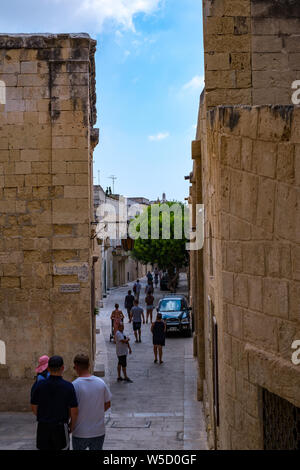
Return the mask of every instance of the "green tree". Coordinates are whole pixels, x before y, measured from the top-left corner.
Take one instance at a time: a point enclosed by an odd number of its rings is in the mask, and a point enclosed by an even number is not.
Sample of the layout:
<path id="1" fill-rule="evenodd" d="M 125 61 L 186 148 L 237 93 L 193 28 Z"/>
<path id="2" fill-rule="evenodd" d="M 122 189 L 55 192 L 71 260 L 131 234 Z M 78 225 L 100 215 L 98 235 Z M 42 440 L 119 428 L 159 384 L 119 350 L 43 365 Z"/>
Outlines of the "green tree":
<path id="1" fill-rule="evenodd" d="M 188 253 L 186 249 L 186 244 L 188 241 L 185 236 L 185 225 L 187 231 L 188 218 L 187 213 L 183 204 L 178 202 L 170 202 L 163 204 L 157 204 L 150 206 L 139 216 L 132 222 L 131 228 L 130 232 L 135 232 L 135 237 L 134 247 L 131 256 L 137 260 L 144 264 L 157 264 L 160 269 L 168 271 L 171 289 L 175 282 L 179 269 L 188 265 L 189 259 Z M 135 238 L 138 233 L 141 238 Z"/>

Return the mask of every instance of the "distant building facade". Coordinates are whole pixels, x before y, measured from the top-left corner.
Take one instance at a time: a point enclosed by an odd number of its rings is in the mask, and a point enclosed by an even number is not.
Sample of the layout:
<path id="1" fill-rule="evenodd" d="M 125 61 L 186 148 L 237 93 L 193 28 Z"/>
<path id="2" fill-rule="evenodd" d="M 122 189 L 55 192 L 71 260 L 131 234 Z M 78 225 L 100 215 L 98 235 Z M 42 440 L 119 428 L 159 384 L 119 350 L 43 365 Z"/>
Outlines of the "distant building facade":
<path id="1" fill-rule="evenodd" d="M 300 449 L 299 423 L 300 411 L 300 367 L 292 358 L 294 341 L 300 339 L 300 144 L 300 108 L 292 104 L 292 84 L 298 75 L 300 62 L 294 47 L 300 36 L 300 14 L 299 3 L 292 0 L 237 0 L 203 0 L 204 20 L 205 89 L 201 97 L 196 140 L 192 144 L 193 171 L 191 177 L 190 202 L 193 207 L 193 227 L 196 223 L 197 204 L 205 204 L 205 244 L 203 250 L 191 252 L 190 267 L 190 292 L 195 321 L 194 352 L 198 359 L 198 398 L 204 402 L 210 448 L 218 449 Z"/>
<path id="2" fill-rule="evenodd" d="M 121 196 L 111 194 L 103 189 L 100 185 L 94 185 L 94 207 L 95 221 L 99 222 L 98 229 L 98 239 L 100 244 L 102 269 L 101 284 L 102 295 L 106 295 L 110 288 L 124 285 L 146 275 L 147 267 L 136 261 L 130 257 L 131 242 L 127 243 L 127 237 L 122 237 L 121 232 L 125 230 L 127 234 L 127 226 L 130 220 L 129 214 L 132 207 L 138 205 L 142 208 L 146 207 L 149 203 L 148 199 L 142 197 L 136 198 L 122 198 Z M 126 216 L 126 220 L 120 217 L 120 202 L 125 204 L 127 209 Z M 105 204 L 107 208 L 108 214 L 103 214 L 105 222 L 102 222 L 103 217 L 99 216 L 101 207 L 105 208 Z M 104 234 L 110 228 L 110 224 L 114 226 L 115 231 L 110 237 Z M 116 225 L 114 222 L 113 215 L 116 214 Z M 111 210 L 113 214 L 109 213 Z"/>

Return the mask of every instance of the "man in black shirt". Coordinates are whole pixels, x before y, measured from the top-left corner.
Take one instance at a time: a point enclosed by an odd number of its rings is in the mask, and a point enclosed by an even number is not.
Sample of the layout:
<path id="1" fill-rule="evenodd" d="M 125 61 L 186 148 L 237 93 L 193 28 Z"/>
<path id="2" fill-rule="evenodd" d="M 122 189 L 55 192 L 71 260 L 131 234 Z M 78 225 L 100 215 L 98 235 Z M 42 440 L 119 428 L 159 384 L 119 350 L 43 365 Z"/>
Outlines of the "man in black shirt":
<path id="1" fill-rule="evenodd" d="M 124 305 L 127 310 L 128 316 L 129 320 L 130 318 L 130 312 L 134 304 L 134 300 L 135 298 L 132 294 L 130 289 L 128 292 L 128 294 L 125 298 L 125 303 Z"/>
<path id="2" fill-rule="evenodd" d="M 31 401 L 32 411 L 37 417 L 38 424 L 37 433 L 37 448 L 40 450 L 65 450 L 69 449 L 69 430 L 68 426 L 69 420 L 71 417 L 70 427 L 71 433 L 75 424 L 78 413 L 78 404 L 74 387 L 70 382 L 65 381 L 62 377 L 64 366 L 62 357 L 58 356 L 54 356 L 49 359 L 48 368 L 51 376 L 46 380 L 39 382 L 33 391 Z"/>

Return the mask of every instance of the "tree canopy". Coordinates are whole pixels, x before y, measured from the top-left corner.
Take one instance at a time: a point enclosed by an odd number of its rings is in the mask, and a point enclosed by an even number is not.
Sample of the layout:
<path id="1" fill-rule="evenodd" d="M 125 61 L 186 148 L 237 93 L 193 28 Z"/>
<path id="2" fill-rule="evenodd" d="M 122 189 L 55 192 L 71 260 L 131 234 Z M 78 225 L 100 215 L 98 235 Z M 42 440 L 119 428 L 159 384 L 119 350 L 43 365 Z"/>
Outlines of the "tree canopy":
<path id="1" fill-rule="evenodd" d="M 187 230 L 188 218 L 185 210 L 185 206 L 181 203 L 168 202 L 163 204 L 156 204 L 148 207 L 141 215 L 137 216 L 132 225 L 131 229 L 141 236 L 135 240 L 131 257 L 145 264 L 157 264 L 159 268 L 171 272 L 188 265 L 188 254 L 186 247 L 187 240 L 185 236 L 185 230 Z"/>

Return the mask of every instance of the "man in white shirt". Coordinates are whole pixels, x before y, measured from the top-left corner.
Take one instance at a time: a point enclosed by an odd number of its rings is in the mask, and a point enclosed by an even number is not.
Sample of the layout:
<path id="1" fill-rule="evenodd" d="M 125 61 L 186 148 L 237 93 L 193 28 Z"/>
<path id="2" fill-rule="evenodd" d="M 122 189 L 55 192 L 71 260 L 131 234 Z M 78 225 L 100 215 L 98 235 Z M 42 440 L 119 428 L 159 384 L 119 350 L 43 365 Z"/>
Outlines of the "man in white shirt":
<path id="1" fill-rule="evenodd" d="M 131 340 L 123 334 L 124 328 L 124 324 L 120 323 L 117 331 L 115 335 L 116 345 L 116 351 L 118 359 L 118 382 L 123 381 L 123 380 L 132 384 L 132 380 L 127 376 L 127 353 L 131 354 L 132 352 L 129 342 Z M 121 373 L 121 368 L 125 377 L 122 379 Z"/>
<path id="2" fill-rule="evenodd" d="M 110 408 L 112 395 L 103 380 L 89 373 L 89 357 L 85 355 L 81 354 L 74 357 L 74 367 L 79 377 L 73 382 L 78 402 L 78 418 L 72 433 L 72 444 L 74 450 L 102 450 L 105 437 L 105 412 Z"/>

